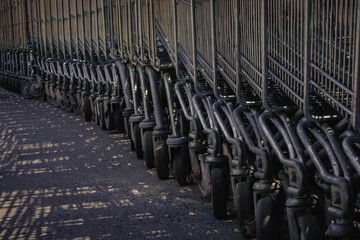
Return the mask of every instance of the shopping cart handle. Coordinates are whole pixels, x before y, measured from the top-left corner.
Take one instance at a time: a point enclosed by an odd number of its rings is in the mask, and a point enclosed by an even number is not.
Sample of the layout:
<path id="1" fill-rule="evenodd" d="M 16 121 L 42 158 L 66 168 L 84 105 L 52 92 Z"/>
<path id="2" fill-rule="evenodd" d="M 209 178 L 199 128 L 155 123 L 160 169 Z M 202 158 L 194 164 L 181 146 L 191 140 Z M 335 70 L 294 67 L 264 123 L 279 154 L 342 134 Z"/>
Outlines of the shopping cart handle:
<path id="1" fill-rule="evenodd" d="M 299 196 L 303 196 L 307 193 L 308 189 L 307 174 L 306 167 L 297 157 L 296 152 L 293 145 L 291 140 L 285 128 L 279 119 L 271 112 L 266 110 L 260 117 L 259 123 L 266 137 L 275 153 L 280 161 L 284 166 L 288 168 L 289 176 L 289 182 L 290 184 L 287 190 L 290 194 Z M 280 132 L 282 138 L 285 142 L 289 154 L 289 158 L 286 157 L 283 151 L 276 140 L 274 134 L 272 133 L 268 124 L 268 120 L 272 122 L 274 127 Z"/>
<path id="2" fill-rule="evenodd" d="M 112 70 L 109 69 L 111 69 L 113 65 L 112 63 L 109 63 L 104 65 L 104 69 L 106 80 L 108 83 L 113 84 L 116 82 L 113 79 L 114 74 L 113 74 Z"/>
<path id="3" fill-rule="evenodd" d="M 74 65 L 78 63 L 76 62 L 71 62 L 70 64 L 69 62 L 70 76 L 75 78 L 78 79 L 79 77 L 79 76 L 76 70 Z"/>
<path id="4" fill-rule="evenodd" d="M 302 119 L 298 125 L 297 130 L 298 134 L 306 149 L 311 157 L 314 164 L 319 174 L 321 179 L 325 182 L 332 185 L 332 202 L 334 206 L 329 207 L 328 211 L 333 215 L 340 218 L 346 218 L 350 216 L 353 208 L 353 194 L 352 189 L 349 182 L 345 178 L 341 176 L 342 173 L 334 152 L 329 142 L 323 136 L 314 122 L 304 119 Z M 325 167 L 320 158 L 318 154 L 313 147 L 310 139 L 307 134 L 311 133 L 312 137 L 316 138 L 322 146 L 326 151 L 327 155 L 332 167 L 334 174 L 330 173 Z"/>
<path id="5" fill-rule="evenodd" d="M 106 83 L 106 81 L 103 71 L 103 69 L 101 69 L 105 66 L 97 66 L 96 69 L 98 82 L 101 83 Z"/>
<path id="6" fill-rule="evenodd" d="M 200 102 L 205 96 L 199 93 L 196 93 L 193 97 L 194 106 L 196 111 L 196 113 L 206 133 L 210 134 L 210 128 L 207 124 L 204 116 L 202 111 L 200 107 Z"/>
<path id="7" fill-rule="evenodd" d="M 181 82 L 177 82 L 175 85 L 175 92 L 179 101 L 185 117 L 187 120 L 191 121 L 192 117 L 188 110 L 187 109 L 186 104 L 182 96 L 180 89 L 180 85 L 182 85 L 185 83 Z"/>
<path id="8" fill-rule="evenodd" d="M 121 59 L 120 55 L 115 55 L 114 53 L 110 52 L 109 56 L 114 60 L 120 60 Z"/>
<path id="9" fill-rule="evenodd" d="M 204 131 L 208 136 L 208 142 L 209 146 L 214 149 L 212 153 L 213 155 L 217 154 L 221 152 L 220 145 L 221 140 L 219 135 L 217 129 L 211 127 L 207 125 L 205 118 L 202 111 L 200 107 L 200 103 L 201 101 L 206 109 L 205 102 L 207 102 L 206 100 L 206 96 L 198 93 L 194 95 L 193 100 L 196 113 L 199 119 Z M 213 125 L 215 125 L 215 121 L 210 114 L 211 108 L 206 110 L 208 114 L 208 115 L 210 123 L 213 122 L 212 126 Z"/>
<path id="10" fill-rule="evenodd" d="M 242 120 L 241 113 L 244 113 L 245 117 L 249 120 L 250 125 L 252 126 L 257 139 L 257 143 L 263 142 L 256 122 L 253 118 L 252 120 L 253 115 L 246 112 L 249 108 L 239 105 L 234 111 L 234 118 L 236 125 L 239 129 L 240 133 L 249 149 L 249 150 L 257 155 L 257 161 L 259 162 L 257 170 L 255 174 L 257 178 L 265 180 L 271 180 L 273 173 L 273 165 L 269 156 L 267 149 L 261 146 L 256 146 L 252 138 L 246 129 L 247 127 Z"/>
<path id="11" fill-rule="evenodd" d="M 95 68 L 98 68 L 94 66 L 90 66 L 90 73 L 91 81 L 94 83 L 98 84 L 99 82 L 98 77 L 96 73 L 97 73 L 97 69 Z"/>
<path id="12" fill-rule="evenodd" d="M 240 167 L 246 166 L 246 156 L 244 148 L 244 144 L 242 141 L 242 137 L 239 133 L 235 132 L 234 131 L 234 136 L 231 135 L 226 126 L 220 114 L 220 109 L 224 110 L 223 111 L 227 116 L 232 113 L 232 109 L 229 105 L 228 106 L 224 100 L 217 100 L 213 105 L 213 109 L 215 118 L 222 132 L 224 133 L 225 137 L 229 143 L 233 144 L 236 149 L 236 154 L 233 155 L 234 159 L 232 160 L 238 160 L 238 161 L 237 165 L 242 166 Z M 232 129 L 235 124 L 234 119 L 233 121 L 232 117 L 227 117 L 230 122 Z M 225 112 L 226 110 L 229 111 L 227 115 Z"/>
<path id="13" fill-rule="evenodd" d="M 350 161 L 352 165 L 355 169 L 358 174 L 360 175 L 360 160 L 359 153 L 358 155 L 354 148 L 354 144 L 360 144 L 360 136 L 356 134 L 354 134 L 347 137 L 343 140 L 342 145 L 344 149 L 346 154 Z"/>

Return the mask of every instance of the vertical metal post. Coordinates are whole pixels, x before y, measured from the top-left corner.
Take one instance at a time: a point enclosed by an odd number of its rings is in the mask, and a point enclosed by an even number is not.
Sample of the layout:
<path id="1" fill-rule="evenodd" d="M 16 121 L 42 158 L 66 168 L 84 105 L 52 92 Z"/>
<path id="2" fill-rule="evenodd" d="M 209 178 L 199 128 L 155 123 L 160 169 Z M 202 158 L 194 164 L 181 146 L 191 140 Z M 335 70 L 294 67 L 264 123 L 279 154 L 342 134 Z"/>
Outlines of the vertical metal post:
<path id="1" fill-rule="evenodd" d="M 177 0 L 173 0 L 173 9 L 174 23 L 173 28 L 174 26 L 174 35 L 175 43 L 174 47 L 175 55 L 175 66 L 177 79 L 180 79 L 179 68 L 179 56 L 178 49 L 179 51 L 178 40 L 178 19 L 177 8 L 178 2 Z"/>
<path id="2" fill-rule="evenodd" d="M 360 90 L 360 14 L 360 3 L 357 3 L 357 9 L 356 13 L 357 15 L 356 20 L 357 18 L 356 25 L 356 40 L 354 52 L 355 60 L 355 66 L 353 76 L 353 84 L 354 94 L 352 100 L 353 111 L 352 120 L 352 124 L 354 129 L 359 133 L 360 133 L 360 101 L 359 103 L 360 96 L 359 98 Z"/>
<path id="3" fill-rule="evenodd" d="M 150 49 L 152 57 L 153 64 L 157 64 L 156 49 L 156 34 L 154 24 L 154 9 L 153 11 L 154 1 L 152 0 L 150 0 L 150 4 L 149 8 L 151 17 L 150 20 L 150 30 L 149 39 L 150 37 L 149 44 L 151 45 Z"/>
<path id="4" fill-rule="evenodd" d="M 197 47 L 196 40 L 197 42 L 196 31 L 196 20 L 195 11 L 196 5 L 195 0 L 191 0 L 191 5 L 190 3 L 191 11 L 191 18 L 192 24 L 191 28 L 192 32 L 192 41 L 193 51 L 192 55 L 193 63 L 193 74 L 195 87 L 196 89 L 198 88 L 198 84 L 197 67 Z"/>
<path id="5" fill-rule="evenodd" d="M 110 45 L 111 47 L 110 52 L 115 55 L 114 53 L 115 47 L 115 41 L 114 30 L 115 26 L 114 21 L 117 19 L 114 19 L 113 8 L 113 0 L 108 0 L 108 10 L 109 14 L 108 18 L 107 22 L 108 21 L 110 37 Z M 104 12 L 105 17 L 106 19 L 106 12 Z M 106 43 L 105 46 L 106 48 Z M 105 50 L 106 52 L 106 49 Z"/>
<path id="6" fill-rule="evenodd" d="M 131 4 L 132 6 L 131 0 L 127 0 L 128 10 L 127 14 L 128 22 L 128 45 L 130 55 L 130 59 L 133 60 L 133 55 L 134 57 L 133 50 L 133 45 L 132 38 L 133 34 L 132 30 L 131 9 Z"/>
<path id="7" fill-rule="evenodd" d="M 151 6 L 150 5 L 150 1 L 148 0 L 146 2 L 146 6 L 147 18 L 146 20 L 147 24 L 145 23 L 145 28 L 146 26 L 148 35 L 146 36 L 148 41 L 147 43 L 148 49 L 148 59 L 145 59 L 148 61 L 151 57 L 151 35 L 152 37 L 151 30 L 151 17 L 153 17 L 152 12 L 150 10 Z"/>
<path id="8" fill-rule="evenodd" d="M 78 19 L 78 8 L 77 1 L 75 1 L 75 14 L 76 28 L 77 32 L 76 30 L 76 46 L 77 51 L 76 53 L 78 59 L 80 55 L 79 53 L 80 49 L 79 42 L 79 34 Z"/>
<path id="9" fill-rule="evenodd" d="M 142 17 L 143 19 L 142 12 L 142 0 L 138 0 L 138 9 L 137 7 L 138 12 L 137 16 L 138 22 L 138 34 L 141 36 L 138 36 L 139 41 L 140 52 L 140 58 L 143 63 L 144 59 L 144 53 L 143 48 L 144 50 L 143 41 L 143 34 Z"/>
<path id="10" fill-rule="evenodd" d="M 52 9 L 51 2 L 47 3 L 49 4 L 49 9 L 48 9 L 50 16 L 49 21 L 50 19 L 50 27 L 51 37 L 51 41 L 53 41 L 53 36 L 52 38 L 53 33 L 53 29 L 52 20 L 53 22 Z M 55 58 L 55 56 L 54 47 L 52 43 L 51 46 L 52 46 L 50 50 L 51 54 L 51 57 L 54 58 Z"/>
<path id="11" fill-rule="evenodd" d="M 268 37 L 268 30 L 267 26 L 268 18 L 268 7 L 267 9 L 268 4 L 267 0 L 261 0 L 261 50 L 261 54 L 262 60 L 261 64 L 262 68 L 262 90 L 263 94 L 262 95 L 263 99 L 262 99 L 264 104 L 266 105 L 268 96 L 268 57 L 267 53 Z"/>
<path id="12" fill-rule="evenodd" d="M 211 0 L 210 2 L 211 14 L 211 40 L 212 44 L 211 49 L 213 57 L 212 58 L 212 77 L 213 79 L 215 96 L 218 98 L 220 97 L 218 93 L 218 87 L 217 68 L 217 47 L 216 28 L 216 17 L 215 4 L 215 0 Z"/>
<path id="13" fill-rule="evenodd" d="M 122 0 L 116 0 L 118 4 L 118 17 L 119 33 L 119 46 L 120 58 L 124 59 L 123 50 L 124 52 L 123 43 L 123 32 L 122 17 Z"/>
<path id="14" fill-rule="evenodd" d="M 236 2 L 235 17 L 236 15 L 235 24 L 235 36 L 236 34 L 235 40 L 236 40 L 235 44 L 235 48 L 236 54 L 235 53 L 236 62 L 236 66 L 235 64 L 236 70 L 236 95 L 237 103 L 241 103 L 241 69 L 241 38 L 240 31 L 241 33 L 240 24 L 240 0 L 237 0 Z"/>
<path id="15" fill-rule="evenodd" d="M 310 100 L 310 88 L 311 82 L 310 75 L 310 71 L 311 51 L 310 53 L 311 47 L 311 26 L 310 28 L 311 20 L 311 0 L 305 0 L 304 3 L 304 11 L 305 15 L 304 24 L 305 24 L 304 29 L 304 64 L 303 68 L 304 74 L 303 72 L 304 80 L 304 112 L 306 117 L 311 117 L 311 114 L 309 110 Z"/>
<path id="16" fill-rule="evenodd" d="M 100 37 L 99 22 L 99 11 L 98 0 L 95 0 L 96 4 L 95 8 L 96 20 L 97 37 L 96 42 L 97 40 L 97 58 L 99 63 L 101 60 L 100 55 L 101 57 L 101 52 L 100 45 L 101 45 L 100 41 Z M 101 7 L 103 7 L 102 5 Z"/>

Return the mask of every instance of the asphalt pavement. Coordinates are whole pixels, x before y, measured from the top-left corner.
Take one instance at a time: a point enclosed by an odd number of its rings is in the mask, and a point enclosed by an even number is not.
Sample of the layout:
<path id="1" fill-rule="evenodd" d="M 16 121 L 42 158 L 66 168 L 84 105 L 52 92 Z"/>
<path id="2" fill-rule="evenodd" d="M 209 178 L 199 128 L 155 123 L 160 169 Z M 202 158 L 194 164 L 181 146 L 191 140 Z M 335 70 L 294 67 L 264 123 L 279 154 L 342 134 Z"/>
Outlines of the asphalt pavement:
<path id="1" fill-rule="evenodd" d="M 130 151 L 130 145 L 126 135 L 110 131 L 103 131 L 93 123 L 84 121 L 81 117 L 53 106 L 46 102 L 38 100 L 28 100 L 19 95 L 0 88 L 0 239 L 204 239 L 242 239 L 239 229 L 233 215 L 223 220 L 215 219 L 212 214 L 212 207 L 209 199 L 203 199 L 196 186 L 180 187 L 173 178 L 163 181 L 159 180 L 154 169 L 147 169 L 143 161 L 136 158 L 135 153 Z"/>

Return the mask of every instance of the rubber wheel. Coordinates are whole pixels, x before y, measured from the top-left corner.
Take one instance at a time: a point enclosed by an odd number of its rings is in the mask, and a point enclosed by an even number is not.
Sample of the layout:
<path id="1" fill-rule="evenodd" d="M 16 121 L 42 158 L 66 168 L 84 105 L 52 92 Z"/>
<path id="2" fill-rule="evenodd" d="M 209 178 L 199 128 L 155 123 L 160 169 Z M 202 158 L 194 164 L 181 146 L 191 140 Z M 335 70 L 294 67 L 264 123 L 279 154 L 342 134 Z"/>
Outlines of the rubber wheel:
<path id="1" fill-rule="evenodd" d="M 163 139 L 159 139 L 161 140 L 157 140 L 155 144 L 155 158 L 156 168 L 157 174 L 159 179 L 168 179 L 169 177 L 169 160 L 168 151 L 166 143 L 167 142 Z"/>
<path id="2" fill-rule="evenodd" d="M 298 217 L 298 224 L 300 228 L 301 234 L 301 239 L 304 240 L 310 240 L 314 239 L 319 240 L 324 239 L 324 235 L 321 230 L 318 219 L 313 215 L 306 215 Z"/>
<path id="3" fill-rule="evenodd" d="M 205 155 L 201 154 L 200 153 L 197 157 L 199 162 L 200 169 L 199 178 L 197 182 L 197 184 L 201 193 L 203 197 L 208 197 L 210 193 L 210 178 L 209 180 L 206 176 L 206 172 L 207 170 L 205 164 Z M 193 153 L 194 155 L 196 154 L 194 153 Z"/>
<path id="4" fill-rule="evenodd" d="M 104 102 L 103 101 L 99 101 L 98 104 L 99 104 L 98 107 L 98 112 L 99 110 L 98 115 L 99 113 L 98 117 L 100 128 L 103 130 L 107 130 L 105 120 L 104 106 Z"/>
<path id="5" fill-rule="evenodd" d="M 187 154 L 184 154 L 186 153 L 182 151 L 182 148 L 177 148 L 179 149 L 176 149 L 173 155 L 173 166 L 175 178 L 179 185 L 184 186 L 185 186 L 189 185 L 188 176 L 189 176 L 191 171 L 188 165 L 185 161 L 191 157 L 188 154 L 188 149 L 184 149 L 185 152 L 187 150 Z"/>
<path id="6" fill-rule="evenodd" d="M 49 94 L 45 94 L 46 96 L 47 101 L 52 105 L 54 105 L 54 100 L 50 93 Z"/>
<path id="7" fill-rule="evenodd" d="M 77 108 L 75 112 L 78 116 L 79 115 L 83 116 L 84 115 L 83 110 L 84 110 L 83 107 L 83 95 L 82 97 L 81 93 L 77 93 L 76 96 Z"/>
<path id="8" fill-rule="evenodd" d="M 216 218 L 223 218 L 227 216 L 227 198 L 229 185 L 228 174 L 226 174 L 226 169 L 222 168 L 212 168 L 211 171 L 210 180 L 211 178 L 211 196 L 213 208 L 213 213 Z"/>
<path id="9" fill-rule="evenodd" d="M 27 83 L 23 83 L 21 87 L 21 92 L 22 96 L 26 99 L 31 99 L 32 97 L 29 92 L 29 84 Z"/>
<path id="10" fill-rule="evenodd" d="M 63 95 L 63 101 L 61 101 L 61 107 L 66 110 L 66 111 L 70 113 L 71 111 L 72 113 L 72 105 L 70 99 L 68 95 L 68 93 L 64 92 Z"/>
<path id="11" fill-rule="evenodd" d="M 84 96 L 83 101 L 83 111 L 84 117 L 86 121 L 91 121 L 92 117 L 91 105 L 90 100 L 88 96 Z"/>
<path id="12" fill-rule="evenodd" d="M 155 166 L 154 154 L 152 136 L 152 131 L 145 131 L 144 134 L 144 157 L 147 169 L 148 168 L 154 168 Z"/>
<path id="13" fill-rule="evenodd" d="M 266 239 L 272 240 L 273 239 L 278 239 L 277 236 L 278 228 L 275 227 L 277 226 L 276 221 L 275 202 L 272 198 L 268 197 L 264 197 L 266 198 L 262 198 L 257 202 L 256 211 L 256 227 L 257 239 L 261 240 Z"/>
<path id="14" fill-rule="evenodd" d="M 105 121 L 106 129 L 109 130 L 113 130 L 115 129 L 114 114 L 112 110 L 111 109 L 110 104 L 107 105 L 109 105 L 108 110 L 105 114 L 104 112 L 105 117 Z"/>
<path id="15" fill-rule="evenodd" d="M 78 106 L 78 105 L 76 96 L 75 98 L 74 95 L 70 93 L 67 93 L 67 96 L 69 101 L 71 105 L 71 109 L 70 112 L 75 112 L 76 114 Z"/>
<path id="16" fill-rule="evenodd" d="M 127 122 L 128 135 L 127 135 L 130 141 L 130 145 L 131 151 L 135 151 L 136 150 L 134 142 L 132 138 L 131 127 L 130 122 Z"/>
<path id="17" fill-rule="evenodd" d="M 134 131 L 133 129 L 134 135 L 134 143 L 135 145 L 136 155 L 138 159 L 142 159 L 143 157 L 142 147 L 141 136 L 141 132 L 138 124 L 135 124 L 134 127 Z"/>
<path id="18" fill-rule="evenodd" d="M 99 112 L 100 112 L 99 109 L 99 101 L 94 101 L 93 107 L 94 111 L 94 119 L 93 119 L 95 124 L 98 125 L 100 125 L 99 117 L 100 119 Z"/>
<path id="19" fill-rule="evenodd" d="M 245 220 L 249 219 L 252 214 L 252 208 L 253 210 L 252 203 L 251 186 L 250 182 L 238 182 L 235 187 L 234 196 L 234 201 L 237 213 L 237 218 L 240 225 L 241 226 L 245 225 L 244 224 Z"/>
<path id="20" fill-rule="evenodd" d="M 124 117 L 123 117 L 121 109 L 119 105 L 117 104 L 115 104 L 113 110 L 113 114 L 114 124 L 115 130 L 120 131 L 118 132 L 123 133 L 125 132 Z"/>
<path id="21" fill-rule="evenodd" d="M 37 98 L 41 96 L 42 87 L 41 89 L 41 87 L 37 88 L 36 87 L 37 84 L 35 83 L 36 82 L 32 83 L 29 89 L 30 95 L 31 95 L 35 98 Z"/>
<path id="22" fill-rule="evenodd" d="M 53 100 L 53 105 L 56 107 L 60 107 L 61 101 L 61 97 L 60 99 L 57 93 L 56 95 L 56 90 L 54 91 L 55 99 L 53 99 L 54 101 Z"/>

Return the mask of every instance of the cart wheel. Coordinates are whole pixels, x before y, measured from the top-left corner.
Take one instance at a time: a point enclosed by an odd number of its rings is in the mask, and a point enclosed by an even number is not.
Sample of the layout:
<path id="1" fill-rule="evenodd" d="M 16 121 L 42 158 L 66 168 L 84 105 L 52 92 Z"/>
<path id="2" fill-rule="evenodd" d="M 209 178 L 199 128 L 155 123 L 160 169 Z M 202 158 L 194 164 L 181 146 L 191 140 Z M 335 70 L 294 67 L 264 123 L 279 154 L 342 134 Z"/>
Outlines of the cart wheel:
<path id="1" fill-rule="evenodd" d="M 143 157 L 142 147 L 141 138 L 141 132 L 139 126 L 139 124 L 135 124 L 134 127 L 134 138 L 135 142 L 134 142 L 136 153 L 136 155 L 138 159 L 142 159 Z"/>
<path id="2" fill-rule="evenodd" d="M 37 98 L 41 96 L 42 87 L 41 89 L 41 87 L 37 88 L 36 87 L 37 84 L 35 83 L 36 82 L 32 83 L 29 89 L 30 95 L 31 95 L 35 98 Z"/>
<path id="3" fill-rule="evenodd" d="M 227 213 L 227 197 L 229 185 L 228 182 L 228 177 L 224 168 L 212 168 L 211 171 L 210 180 L 211 178 L 211 193 L 213 209 L 214 216 L 217 218 L 222 218 L 226 217 Z"/>
<path id="4" fill-rule="evenodd" d="M 61 103 L 61 100 L 56 93 L 56 91 L 51 90 L 54 92 L 54 96 L 56 97 L 53 98 L 54 102 L 53 100 L 53 104 L 55 107 L 59 107 Z"/>
<path id="5" fill-rule="evenodd" d="M 159 179 L 168 179 L 169 175 L 169 160 L 168 151 L 167 147 L 166 142 L 164 139 L 160 139 L 155 142 L 155 158 L 156 168 L 157 174 Z"/>
<path id="6" fill-rule="evenodd" d="M 70 101 L 69 95 L 68 93 L 64 93 L 63 96 L 63 101 L 61 103 L 61 107 L 66 110 L 66 111 L 70 113 L 71 111 L 72 113 L 72 108 L 71 99 Z"/>
<path id="7" fill-rule="evenodd" d="M 105 116 L 105 121 L 106 129 L 109 130 L 114 130 L 115 128 L 114 116 L 114 112 L 112 111 L 110 107 L 108 107 L 108 110 L 105 114 L 104 112 Z M 108 104 L 109 106 L 111 105 L 109 104 Z"/>
<path id="8" fill-rule="evenodd" d="M 144 157 L 147 168 L 154 168 L 155 166 L 154 154 L 153 147 L 152 135 L 152 131 L 145 131 L 144 134 Z"/>
<path id="9" fill-rule="evenodd" d="M 276 219 L 275 202 L 272 198 L 268 197 L 264 197 L 266 198 L 262 198 L 257 202 L 256 211 L 256 227 L 257 239 L 261 240 L 266 239 L 272 240 L 273 239 L 277 239 L 277 234 L 276 234 L 278 231 L 276 227 Z"/>
<path id="10" fill-rule="evenodd" d="M 94 112 L 94 119 L 93 119 L 95 124 L 98 125 L 100 125 L 99 116 L 100 118 L 99 113 L 100 113 L 99 108 L 99 103 L 98 101 L 94 101 L 93 104 L 94 108 L 93 106 Z"/>
<path id="11" fill-rule="evenodd" d="M 319 223 L 318 219 L 313 215 L 306 215 L 298 217 L 298 224 L 300 228 L 301 234 L 301 239 L 304 240 L 310 240 L 315 239 L 319 240 L 324 239 L 324 233 L 322 233 Z"/>
<path id="12" fill-rule="evenodd" d="M 252 202 L 251 187 L 249 182 L 238 182 L 235 187 L 234 195 L 236 211 L 237 211 L 237 218 L 240 225 L 240 226 L 244 226 L 244 221 L 247 220 L 251 216 L 251 212 L 253 208 L 252 206 Z"/>
<path id="13" fill-rule="evenodd" d="M 197 182 L 199 189 L 203 197 L 208 197 L 210 193 L 210 179 L 206 176 L 209 175 L 205 172 L 207 171 L 205 164 L 205 157 L 203 154 L 199 154 L 197 158 L 199 162 L 200 168 L 199 176 Z M 195 155 L 197 154 L 193 153 L 191 154 Z M 195 157 L 196 157 L 196 156 L 192 156 Z"/>
<path id="14" fill-rule="evenodd" d="M 131 127 L 130 122 L 127 122 L 128 135 L 127 133 L 127 135 L 130 141 L 130 145 L 131 151 L 135 151 L 136 150 L 135 147 L 134 140 L 133 142 L 131 131 Z"/>
<path id="15" fill-rule="evenodd" d="M 54 105 L 54 100 L 52 96 L 50 95 L 52 94 L 45 94 L 46 96 L 47 101 L 52 105 Z"/>
<path id="16" fill-rule="evenodd" d="M 79 93 L 78 93 L 74 96 L 76 96 L 75 100 L 77 104 L 77 106 L 76 104 L 77 108 L 75 110 L 76 115 L 81 115 L 82 117 L 83 113 L 83 96 Z"/>
<path id="17" fill-rule="evenodd" d="M 113 110 L 114 110 L 113 113 L 114 125 L 115 129 L 121 133 L 123 133 L 125 132 L 124 121 L 124 117 L 123 117 L 121 109 L 119 105 L 117 104 L 115 104 Z"/>
<path id="18" fill-rule="evenodd" d="M 175 178 L 179 185 L 184 186 L 185 186 L 189 185 L 188 176 L 190 175 L 190 171 L 191 171 L 189 167 L 186 163 L 185 160 L 190 158 L 190 156 L 184 152 L 183 153 L 182 148 L 179 148 L 175 150 L 173 157 L 173 165 Z M 187 149 L 185 150 L 184 148 L 185 152 Z"/>
<path id="19" fill-rule="evenodd" d="M 78 105 L 76 97 L 74 97 L 74 94 L 68 93 L 67 92 L 68 99 L 71 105 L 71 109 L 70 112 L 75 112 L 76 114 L 78 106 Z"/>
<path id="20" fill-rule="evenodd" d="M 98 117 L 100 128 L 103 130 L 107 130 L 105 120 L 104 106 L 104 102 L 103 101 L 99 101 L 98 104 Z"/>
<path id="21" fill-rule="evenodd" d="M 31 99 L 32 97 L 29 92 L 29 84 L 27 83 L 23 83 L 21 87 L 21 93 L 23 97 L 27 99 Z"/>
<path id="22" fill-rule="evenodd" d="M 91 121 L 92 116 L 91 105 L 90 100 L 88 96 L 84 96 L 83 101 L 83 111 L 84 117 L 86 121 Z"/>

